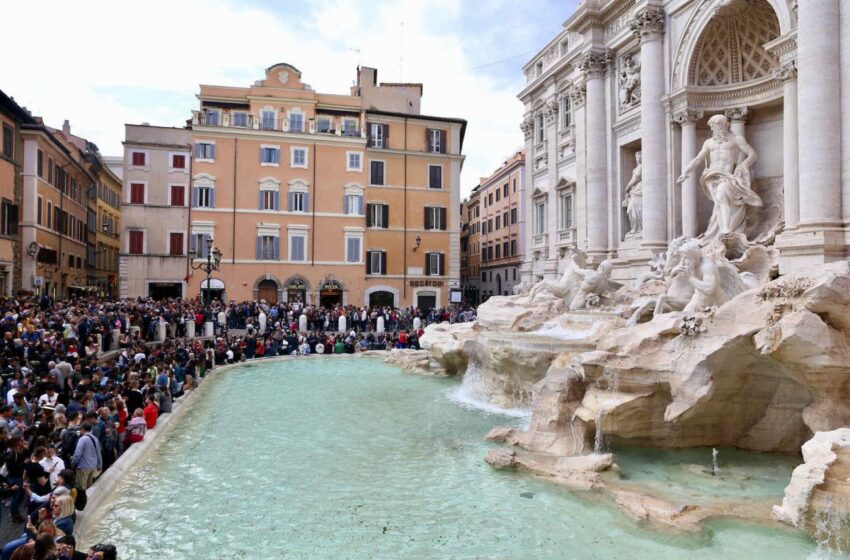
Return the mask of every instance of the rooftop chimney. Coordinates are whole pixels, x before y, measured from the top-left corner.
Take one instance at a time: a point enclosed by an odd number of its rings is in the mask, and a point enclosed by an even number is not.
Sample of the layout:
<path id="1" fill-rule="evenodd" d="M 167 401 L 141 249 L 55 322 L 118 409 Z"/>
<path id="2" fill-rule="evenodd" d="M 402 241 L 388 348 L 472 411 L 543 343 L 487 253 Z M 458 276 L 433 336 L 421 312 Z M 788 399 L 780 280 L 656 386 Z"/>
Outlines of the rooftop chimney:
<path id="1" fill-rule="evenodd" d="M 67 136 L 71 136 L 71 127 L 68 119 L 65 119 L 63 123 L 62 129 L 63 133 Z"/>

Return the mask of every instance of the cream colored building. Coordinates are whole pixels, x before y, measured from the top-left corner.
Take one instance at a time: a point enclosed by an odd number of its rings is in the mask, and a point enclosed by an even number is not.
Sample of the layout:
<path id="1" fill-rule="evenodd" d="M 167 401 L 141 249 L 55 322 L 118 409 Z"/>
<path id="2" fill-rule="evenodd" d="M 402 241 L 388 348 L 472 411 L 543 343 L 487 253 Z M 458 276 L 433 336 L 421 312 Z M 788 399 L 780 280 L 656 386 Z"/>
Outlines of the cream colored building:
<path id="1" fill-rule="evenodd" d="M 119 258 L 119 297 L 187 297 L 188 262 L 187 258 L 190 208 L 191 131 L 187 129 L 127 124 L 125 128 L 123 184 L 121 203 L 121 250 Z M 108 216 L 111 210 L 104 209 Z"/>
<path id="2" fill-rule="evenodd" d="M 675 181 L 711 134 L 706 121 L 714 115 L 726 115 L 734 134 L 744 137 L 758 155 L 752 174 L 752 187 L 764 205 L 747 209 L 747 235 L 777 249 L 782 273 L 847 257 L 850 241 L 850 67 L 837 61 L 850 57 L 850 4 L 837 0 L 798 1 L 786 0 L 585 0 L 567 20 L 562 31 L 523 67 L 528 85 L 518 94 L 526 109 L 522 129 L 526 138 L 528 198 L 526 217 L 529 227 L 523 273 L 532 280 L 557 276 L 571 247 L 586 251 L 592 261 L 613 258 L 616 278 L 631 279 L 647 270 L 650 257 L 679 235 L 697 236 L 705 231 L 714 205 L 701 191 L 697 172 L 680 185 Z M 642 228 L 630 233 L 626 187 L 633 176 L 639 150 L 641 154 Z"/>

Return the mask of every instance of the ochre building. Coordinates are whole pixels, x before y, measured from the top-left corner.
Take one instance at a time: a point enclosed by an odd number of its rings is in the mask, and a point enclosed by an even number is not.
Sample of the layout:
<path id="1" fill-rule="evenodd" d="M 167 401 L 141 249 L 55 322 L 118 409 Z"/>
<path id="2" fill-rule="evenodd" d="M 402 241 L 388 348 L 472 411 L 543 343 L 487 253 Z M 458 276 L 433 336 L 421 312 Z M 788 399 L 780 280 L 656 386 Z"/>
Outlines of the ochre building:
<path id="1" fill-rule="evenodd" d="M 286 301 L 330 306 L 336 304 L 438 307 L 448 304 L 451 290 L 460 290 L 460 245 L 459 194 L 465 120 L 420 115 L 421 84 L 378 83 L 376 69 L 359 67 L 356 83 L 348 95 L 318 93 L 302 81 L 301 73 L 288 63 L 269 66 L 263 78 L 249 87 L 200 86 L 200 106 L 191 117 L 192 164 L 187 231 L 188 250 L 196 250 L 196 260 L 205 259 L 209 237 L 223 254 L 220 268 L 207 283 L 206 275 L 196 271 L 187 277 L 187 296 L 209 290 L 212 296 L 232 300 Z"/>

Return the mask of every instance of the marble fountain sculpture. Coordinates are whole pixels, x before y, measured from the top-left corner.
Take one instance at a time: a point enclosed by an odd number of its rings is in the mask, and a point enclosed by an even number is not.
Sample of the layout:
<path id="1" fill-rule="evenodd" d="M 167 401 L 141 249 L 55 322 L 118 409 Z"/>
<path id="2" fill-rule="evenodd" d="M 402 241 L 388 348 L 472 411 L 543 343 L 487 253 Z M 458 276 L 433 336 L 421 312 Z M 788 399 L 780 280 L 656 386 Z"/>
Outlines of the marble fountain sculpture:
<path id="1" fill-rule="evenodd" d="M 532 410 L 528 428 L 496 427 L 487 437 L 505 444 L 485 457 L 492 467 L 522 469 L 576 488 L 604 488 L 602 472 L 616 465 L 616 456 L 605 452 L 606 444 L 665 448 L 726 447 L 803 456 L 803 463 L 794 472 L 783 501 L 772 510 L 773 517 L 816 534 L 827 516 L 845 523 L 850 515 L 850 262 L 841 261 L 778 278 L 773 238 L 782 224 L 769 223 L 755 236 L 747 225 L 748 214 L 757 212 L 761 200 L 750 188 L 750 169 L 756 155 L 743 138 L 731 134 L 725 117 L 712 119 L 713 134 L 684 175 L 705 167 L 700 183 L 715 205 L 708 231 L 698 238 L 679 237 L 651 261 L 652 270 L 627 287 L 610 281 L 611 261 L 588 267 L 582 254 L 573 252 L 560 280 L 518 285 L 515 296 L 493 297 L 479 307 L 476 323 L 429 325 L 421 341 L 430 354 L 418 356 L 418 370 L 460 375 L 472 367 L 480 378 L 479 392 L 495 405 Z M 635 517 L 678 526 L 694 525 L 706 517 L 726 513 L 696 506 L 679 507 L 659 499 L 609 488 L 616 503 Z M 835 546 L 850 547 L 850 531 L 842 531 Z"/>

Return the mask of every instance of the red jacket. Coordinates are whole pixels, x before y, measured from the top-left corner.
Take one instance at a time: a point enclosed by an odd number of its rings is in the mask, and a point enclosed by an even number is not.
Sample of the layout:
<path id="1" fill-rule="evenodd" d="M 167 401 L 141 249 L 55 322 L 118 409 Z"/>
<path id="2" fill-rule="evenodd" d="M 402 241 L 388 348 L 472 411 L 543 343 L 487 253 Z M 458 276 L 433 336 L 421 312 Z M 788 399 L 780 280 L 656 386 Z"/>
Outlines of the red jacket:
<path id="1" fill-rule="evenodd" d="M 158 409 L 153 403 L 149 403 L 143 410 L 143 413 L 146 423 L 148 429 L 153 429 L 156 424 L 158 416 Z"/>

